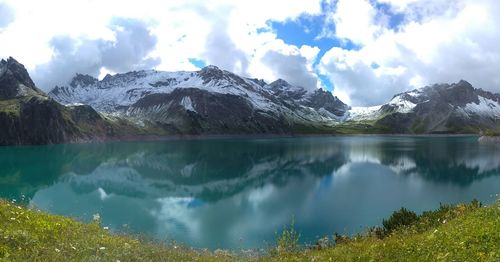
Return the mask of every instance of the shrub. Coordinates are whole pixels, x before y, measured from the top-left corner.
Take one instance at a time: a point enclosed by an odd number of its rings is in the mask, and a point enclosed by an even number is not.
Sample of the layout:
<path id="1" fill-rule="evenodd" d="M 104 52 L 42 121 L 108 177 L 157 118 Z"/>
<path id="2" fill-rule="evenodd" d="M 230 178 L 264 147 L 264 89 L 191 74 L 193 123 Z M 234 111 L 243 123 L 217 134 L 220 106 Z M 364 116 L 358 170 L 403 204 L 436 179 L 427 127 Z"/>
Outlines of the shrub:
<path id="1" fill-rule="evenodd" d="M 335 233 L 334 236 L 334 240 L 336 245 L 343 243 L 346 243 L 350 241 L 351 240 L 349 236 L 343 235 L 341 235 L 337 233 Z"/>
<path id="2" fill-rule="evenodd" d="M 405 208 L 401 208 L 399 211 L 395 211 L 387 220 L 384 219 L 382 223 L 385 231 L 386 231 L 386 234 L 389 234 L 394 231 L 394 230 L 404 226 L 408 226 L 418 221 L 418 217 L 416 213 L 412 211 L 410 211 Z"/>

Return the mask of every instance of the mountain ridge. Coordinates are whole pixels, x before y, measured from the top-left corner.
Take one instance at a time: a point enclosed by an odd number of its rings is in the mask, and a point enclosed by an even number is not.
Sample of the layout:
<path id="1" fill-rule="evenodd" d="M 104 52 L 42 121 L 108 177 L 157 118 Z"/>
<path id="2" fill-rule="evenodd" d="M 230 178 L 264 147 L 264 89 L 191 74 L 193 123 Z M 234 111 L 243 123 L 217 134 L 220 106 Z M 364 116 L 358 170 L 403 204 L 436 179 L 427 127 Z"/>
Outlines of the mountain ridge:
<path id="1" fill-rule="evenodd" d="M 134 71 L 115 75 L 108 75 L 101 80 L 88 75 L 78 74 L 66 85 L 54 87 L 47 95 L 35 86 L 24 66 L 12 58 L 0 61 L 0 123 L 4 128 L 0 129 L 0 144 L 36 144 L 99 141 L 113 139 L 138 138 L 149 136 L 222 135 L 272 135 L 378 133 L 401 134 L 462 133 L 477 134 L 486 130 L 500 131 L 500 94 L 490 92 L 475 88 L 465 80 L 450 84 L 437 84 L 404 92 L 394 95 L 390 101 L 382 105 L 370 107 L 350 107 L 330 92 L 320 88 L 313 90 L 293 85 L 282 79 L 269 83 L 262 80 L 243 77 L 214 66 L 208 66 L 198 71 L 165 72 L 153 70 Z"/>
<path id="2" fill-rule="evenodd" d="M 89 84 L 85 90 L 78 89 L 72 93 L 67 87 L 57 87 L 49 94 L 62 103 L 75 102 L 88 103 L 96 108 L 134 119 L 134 112 L 140 112 L 140 119 L 149 119 L 143 98 L 155 94 L 169 94 L 177 90 L 174 94 L 185 93 L 184 98 L 154 104 L 155 110 L 163 106 L 163 120 L 158 117 L 158 112 L 152 113 L 152 120 L 173 125 L 167 118 L 178 119 L 181 109 L 196 113 L 197 104 L 207 105 L 206 101 L 194 101 L 201 99 L 188 96 L 195 89 L 212 94 L 224 95 L 231 94 L 244 99 L 238 103 L 242 109 L 256 113 L 239 115 L 247 119 L 256 114 L 265 114 L 268 120 L 282 122 L 279 129 L 269 126 L 260 129 L 251 127 L 247 132 L 265 133 L 269 132 L 282 133 L 304 132 L 304 126 L 308 132 L 353 133 L 397 133 L 414 134 L 437 133 L 478 133 L 483 130 L 499 129 L 500 107 L 500 95 L 474 88 L 471 84 L 464 80 L 451 84 L 437 84 L 395 94 L 390 101 L 382 105 L 369 107 L 350 107 L 329 92 L 322 89 L 310 90 L 289 83 L 282 78 L 268 84 L 262 80 L 245 78 L 211 65 L 198 71 L 188 72 L 184 71 L 178 72 L 142 71 L 122 74 Z M 113 90 L 122 89 L 122 96 L 127 93 L 128 97 L 112 101 L 86 100 L 81 98 L 91 97 L 96 90 L 104 88 L 109 91 L 99 91 L 106 97 L 113 97 Z M 195 134 L 212 133 L 226 133 L 221 127 L 208 130 L 202 128 L 194 131 L 178 130 L 179 133 L 186 132 Z M 181 123 L 192 122 L 191 126 L 204 126 L 198 121 L 194 122 L 181 116 Z M 173 104 L 182 106 L 172 110 Z M 118 80 L 126 76 L 126 82 Z M 65 95 L 58 94 L 64 90 Z M 168 100 L 172 96 L 164 96 Z M 485 108 L 485 104 L 491 108 Z M 437 111 L 437 115 L 431 113 Z"/>

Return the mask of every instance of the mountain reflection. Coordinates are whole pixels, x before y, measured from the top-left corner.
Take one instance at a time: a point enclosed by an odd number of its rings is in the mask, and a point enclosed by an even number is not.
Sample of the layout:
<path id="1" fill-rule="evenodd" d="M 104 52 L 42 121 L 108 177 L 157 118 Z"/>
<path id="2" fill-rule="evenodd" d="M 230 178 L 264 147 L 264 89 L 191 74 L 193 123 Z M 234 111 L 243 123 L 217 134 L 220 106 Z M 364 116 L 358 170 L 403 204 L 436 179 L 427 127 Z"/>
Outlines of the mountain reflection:
<path id="1" fill-rule="evenodd" d="M 67 145 L 32 147 L 0 147 L 0 193 L 2 197 L 15 198 L 25 195 L 31 199 L 31 204 L 52 212 L 89 221 L 93 213 L 100 213 L 104 223 L 115 230 L 122 230 L 125 223 L 130 230 L 161 239 L 172 239 L 195 246 L 217 248 L 257 247 L 274 240 L 274 233 L 294 218 L 306 241 L 312 241 L 315 237 L 336 232 L 349 233 L 359 232 L 363 227 L 377 224 L 395 209 L 404 206 L 419 211 L 436 207 L 439 203 L 470 201 L 473 197 L 488 202 L 500 185 L 500 151 L 497 147 L 477 144 L 475 137 L 382 137 L 361 136 L 279 139 L 229 139 L 96 144 L 92 145 Z"/>

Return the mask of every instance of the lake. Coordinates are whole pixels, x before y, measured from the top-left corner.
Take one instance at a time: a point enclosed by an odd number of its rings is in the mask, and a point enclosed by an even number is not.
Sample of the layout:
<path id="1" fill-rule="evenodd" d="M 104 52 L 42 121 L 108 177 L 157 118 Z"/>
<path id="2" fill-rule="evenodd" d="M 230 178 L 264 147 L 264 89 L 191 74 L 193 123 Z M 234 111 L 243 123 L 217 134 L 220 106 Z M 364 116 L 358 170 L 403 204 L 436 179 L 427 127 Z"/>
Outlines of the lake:
<path id="1" fill-rule="evenodd" d="M 500 146 L 479 144 L 476 137 L 469 136 L 435 137 L 387 136 L 343 136 L 258 139 L 227 139 L 177 140 L 146 142 L 120 142 L 97 144 L 0 147 L 0 197 L 23 202 L 49 212 L 73 217 L 86 222 L 92 221 L 93 214 L 99 214 L 103 225 L 116 232 L 128 232 L 166 241 L 172 240 L 195 247 L 240 249 L 265 247 L 275 242 L 276 234 L 293 221 L 303 243 L 310 243 L 320 237 L 334 233 L 351 234 L 364 231 L 367 227 L 378 225 L 395 210 L 404 207 L 419 212 L 439 207 L 440 203 L 468 202 L 475 198 L 485 203 L 495 202 L 495 194 L 500 193 Z"/>

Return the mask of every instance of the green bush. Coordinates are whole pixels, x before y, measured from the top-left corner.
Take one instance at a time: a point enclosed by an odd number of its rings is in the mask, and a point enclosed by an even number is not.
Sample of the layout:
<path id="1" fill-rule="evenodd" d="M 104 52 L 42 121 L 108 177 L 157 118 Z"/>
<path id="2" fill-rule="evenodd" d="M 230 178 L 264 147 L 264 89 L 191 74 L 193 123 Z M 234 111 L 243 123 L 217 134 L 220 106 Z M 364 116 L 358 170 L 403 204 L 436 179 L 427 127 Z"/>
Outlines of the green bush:
<path id="1" fill-rule="evenodd" d="M 395 211 L 386 221 L 385 218 L 382 222 L 386 234 L 389 234 L 395 230 L 404 226 L 408 226 L 418 221 L 418 217 L 416 213 L 412 211 L 410 211 L 405 208 L 401 208 L 399 211 Z"/>

